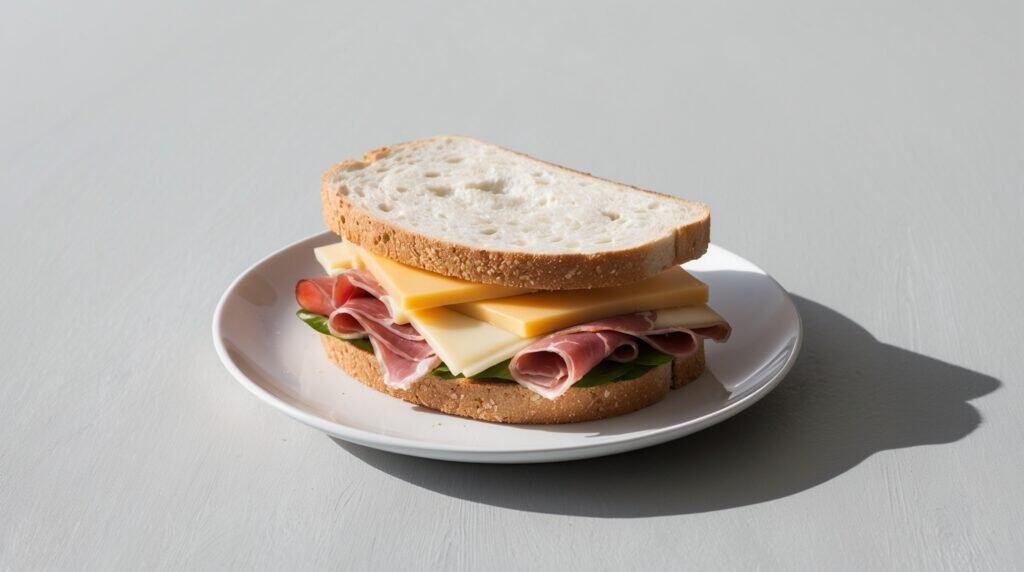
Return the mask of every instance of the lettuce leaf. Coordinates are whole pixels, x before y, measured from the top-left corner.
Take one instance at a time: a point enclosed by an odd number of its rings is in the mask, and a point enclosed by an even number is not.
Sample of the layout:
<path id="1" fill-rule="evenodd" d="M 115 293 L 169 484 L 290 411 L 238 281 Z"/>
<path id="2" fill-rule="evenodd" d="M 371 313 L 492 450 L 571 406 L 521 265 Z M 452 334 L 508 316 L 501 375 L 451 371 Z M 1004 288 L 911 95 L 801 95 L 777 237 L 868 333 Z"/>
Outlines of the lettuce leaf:
<path id="1" fill-rule="evenodd" d="M 634 361 L 623 363 L 607 360 L 601 362 L 583 376 L 573 387 L 591 387 L 608 383 L 633 379 L 640 377 L 659 365 L 671 362 L 674 357 L 655 349 L 644 343 L 640 343 L 638 356 Z"/>
<path id="2" fill-rule="evenodd" d="M 327 325 L 328 319 L 327 317 L 300 309 L 296 313 L 297 317 L 318 332 L 322 334 L 329 335 L 350 343 L 355 346 L 364 351 L 373 352 L 372 346 L 367 337 L 350 339 L 342 338 L 331 333 Z"/>
<path id="3" fill-rule="evenodd" d="M 510 360 L 505 360 L 473 376 L 476 379 L 492 379 L 515 382 L 509 370 Z M 442 363 L 430 373 L 433 375 L 446 379 L 461 379 L 465 376 L 452 374 L 446 364 Z"/>
<path id="4" fill-rule="evenodd" d="M 644 343 L 640 343 L 638 356 L 633 362 L 623 363 L 606 360 L 601 362 L 587 373 L 572 387 L 592 387 L 608 383 L 633 379 L 641 377 L 655 367 L 671 362 L 673 357 Z M 472 378 L 515 382 L 509 370 L 510 360 L 505 360 L 477 374 Z M 326 335 L 332 335 L 327 325 L 327 317 L 300 309 L 296 314 L 302 320 L 315 330 Z M 463 379 L 464 375 L 454 375 L 446 365 L 443 363 L 431 371 L 431 375 L 445 379 Z M 334 336 L 354 345 L 364 351 L 373 352 L 372 346 L 367 338 L 346 339 Z"/>

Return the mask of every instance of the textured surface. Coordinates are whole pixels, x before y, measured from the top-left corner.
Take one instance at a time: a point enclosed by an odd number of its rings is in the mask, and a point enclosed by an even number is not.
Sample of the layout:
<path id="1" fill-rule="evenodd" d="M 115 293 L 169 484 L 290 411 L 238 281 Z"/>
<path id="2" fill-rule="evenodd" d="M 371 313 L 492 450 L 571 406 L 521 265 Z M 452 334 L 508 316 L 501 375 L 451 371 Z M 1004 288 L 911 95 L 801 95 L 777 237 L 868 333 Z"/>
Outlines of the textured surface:
<path id="1" fill-rule="evenodd" d="M 597 253 L 636 247 L 674 237 L 677 227 L 708 217 L 705 206 L 658 195 L 565 169 L 471 138 L 456 136 L 437 136 L 410 143 L 394 145 L 370 154 L 369 160 L 349 160 L 332 169 L 326 181 L 331 192 L 373 216 L 441 241 L 496 250 L 554 254 Z"/>
<path id="2" fill-rule="evenodd" d="M 366 385 L 413 403 L 455 415 L 488 421 L 511 423 L 566 423 L 607 418 L 646 407 L 663 399 L 671 388 L 677 388 L 695 380 L 703 373 L 705 361 L 703 347 L 690 357 L 653 369 L 638 379 L 587 388 L 575 388 L 556 400 L 548 400 L 516 384 L 499 382 L 452 381 L 433 378 L 419 382 L 406 391 L 390 388 L 385 385 L 376 359 L 370 354 L 334 337 L 321 335 L 321 341 L 329 358 L 349 374 Z"/>
<path id="3" fill-rule="evenodd" d="M 1024 372 L 1020 215 L 1024 212 L 1022 22 L 1017 2 L 915 3 L 899 2 L 690 3 L 672 12 L 622 5 L 461 5 L 390 8 L 375 4 L 229 7 L 89 3 L 11 4 L 0 24 L 0 222 L 2 353 L 0 369 L 0 568 L 277 568 L 480 569 L 484 568 L 695 569 L 1013 569 L 1024 565 L 1020 508 L 1024 503 Z M 759 263 L 795 294 L 808 333 L 801 360 L 777 392 L 731 421 L 673 443 L 611 458 L 534 467 L 473 466 L 416 460 L 339 444 L 258 403 L 220 367 L 208 335 L 213 306 L 231 279 L 260 256 L 323 228 L 316 195 L 323 166 L 382 142 L 407 140 L 442 132 L 467 133 L 603 176 L 708 202 L 714 214 L 713 240 Z"/>
<path id="4" fill-rule="evenodd" d="M 709 242 L 710 212 L 705 204 L 611 182 L 471 138 L 447 135 L 394 144 L 365 153 L 362 159 L 346 159 L 327 170 L 321 177 L 321 199 L 324 221 L 328 228 L 348 241 L 405 264 L 470 281 L 547 290 L 589 288 L 620 285 L 653 276 L 667 268 L 702 256 Z"/>

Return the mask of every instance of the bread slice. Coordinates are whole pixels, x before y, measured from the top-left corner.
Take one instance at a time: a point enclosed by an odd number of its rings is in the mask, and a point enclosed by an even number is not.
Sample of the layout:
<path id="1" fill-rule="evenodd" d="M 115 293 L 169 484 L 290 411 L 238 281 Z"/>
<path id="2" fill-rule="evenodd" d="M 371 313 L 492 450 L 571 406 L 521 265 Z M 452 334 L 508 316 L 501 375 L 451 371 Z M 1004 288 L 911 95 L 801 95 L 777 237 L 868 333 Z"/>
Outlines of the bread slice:
<path id="1" fill-rule="evenodd" d="M 664 399 L 670 388 L 679 387 L 698 378 L 705 369 L 703 345 L 693 356 L 654 368 L 640 378 L 585 388 L 572 388 L 557 400 L 549 400 L 515 383 L 481 380 L 451 380 L 435 377 L 428 377 L 415 383 L 408 391 L 386 386 L 378 363 L 374 355 L 336 337 L 320 334 L 328 358 L 350 375 L 370 387 L 412 403 L 449 414 L 486 421 L 523 424 L 558 424 L 602 419 L 638 410 Z"/>
<path id="2" fill-rule="evenodd" d="M 322 210 L 326 225 L 337 234 L 383 256 L 416 267 L 476 282 L 542 289 L 576 289 L 619 285 L 636 282 L 705 253 L 709 241 L 710 213 L 705 205 L 602 179 L 467 137 L 440 136 L 381 148 L 366 154 L 362 160 L 345 160 L 324 173 L 321 183 Z"/>

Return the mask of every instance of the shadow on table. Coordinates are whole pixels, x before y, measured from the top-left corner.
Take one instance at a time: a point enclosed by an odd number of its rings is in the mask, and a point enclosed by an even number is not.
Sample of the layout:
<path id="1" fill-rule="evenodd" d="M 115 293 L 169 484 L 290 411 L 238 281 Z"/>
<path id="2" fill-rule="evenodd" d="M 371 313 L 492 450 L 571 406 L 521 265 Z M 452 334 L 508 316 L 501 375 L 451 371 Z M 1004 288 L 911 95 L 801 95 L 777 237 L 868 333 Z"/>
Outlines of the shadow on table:
<path id="1" fill-rule="evenodd" d="M 962 439 L 981 424 L 981 415 L 968 401 L 996 390 L 1001 383 L 991 377 L 879 342 L 856 323 L 819 303 L 793 296 L 806 328 L 802 352 L 790 374 L 773 393 L 737 417 L 688 437 L 651 448 L 598 459 L 535 465 L 484 465 L 428 460 L 383 452 L 337 440 L 339 445 L 370 465 L 412 484 L 465 500 L 526 511 L 602 517 L 635 517 L 702 512 L 759 503 L 801 492 L 840 475 L 878 451 L 929 444 L 949 443 Z"/>

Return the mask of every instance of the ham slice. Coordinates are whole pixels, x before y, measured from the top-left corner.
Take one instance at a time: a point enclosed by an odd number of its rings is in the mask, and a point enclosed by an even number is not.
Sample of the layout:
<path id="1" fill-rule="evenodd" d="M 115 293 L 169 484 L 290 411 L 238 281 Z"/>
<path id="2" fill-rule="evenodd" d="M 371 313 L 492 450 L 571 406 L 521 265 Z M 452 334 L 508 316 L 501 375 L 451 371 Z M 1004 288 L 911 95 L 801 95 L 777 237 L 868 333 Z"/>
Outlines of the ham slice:
<path id="1" fill-rule="evenodd" d="M 614 331 L 568 333 L 541 340 L 519 352 L 510 363 L 510 371 L 518 383 L 549 399 L 553 399 L 565 393 L 572 385 L 603 360 L 608 359 L 627 363 L 637 357 L 639 350 L 637 340 L 632 336 Z"/>
<path id="2" fill-rule="evenodd" d="M 556 332 L 524 348 L 512 358 L 509 369 L 513 377 L 520 384 L 548 399 L 554 399 L 562 395 L 603 359 L 630 362 L 638 356 L 638 340 L 642 340 L 658 350 L 676 357 L 686 357 L 694 353 L 705 336 L 720 342 L 726 340 L 730 332 L 729 326 L 723 323 L 692 329 L 678 327 L 655 329 L 656 312 L 644 312 L 602 319 Z"/>
<path id="3" fill-rule="evenodd" d="M 328 316 L 352 296 L 354 292 L 354 288 L 349 280 L 340 280 L 336 277 L 325 276 L 301 280 L 296 284 L 295 297 L 300 306 L 307 311 L 324 316 Z"/>
<path id="4" fill-rule="evenodd" d="M 381 299 L 386 294 L 370 273 L 360 270 L 349 270 L 339 275 L 301 280 L 296 287 L 296 298 L 302 309 L 328 317 L 328 327 L 332 334 L 345 339 L 368 337 L 382 370 L 385 384 L 391 387 L 406 389 L 440 364 L 440 358 L 412 325 L 395 323 L 388 308 Z"/>

